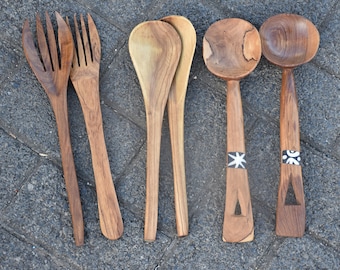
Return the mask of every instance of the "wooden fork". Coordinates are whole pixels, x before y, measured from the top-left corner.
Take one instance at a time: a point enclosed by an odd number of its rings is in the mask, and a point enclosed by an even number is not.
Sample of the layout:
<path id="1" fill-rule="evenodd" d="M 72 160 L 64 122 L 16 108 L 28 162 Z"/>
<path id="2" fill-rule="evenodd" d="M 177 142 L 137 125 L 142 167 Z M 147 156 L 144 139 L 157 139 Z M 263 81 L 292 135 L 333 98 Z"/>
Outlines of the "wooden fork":
<path id="1" fill-rule="evenodd" d="M 60 60 L 59 62 L 55 37 L 52 24 L 48 13 L 46 12 L 46 20 L 48 43 L 46 40 L 43 27 L 39 15 L 36 16 L 36 25 L 39 53 L 34 44 L 32 33 L 31 33 L 28 20 L 25 21 L 22 33 L 22 41 L 25 55 L 31 67 L 37 78 L 43 87 L 49 99 L 54 112 L 58 129 L 58 134 L 65 182 L 72 219 L 75 243 L 78 247 L 84 243 L 84 228 L 82 211 L 80 197 L 75 168 L 71 145 L 69 129 L 67 105 L 67 86 L 73 55 L 73 46 L 72 34 L 60 14 L 56 12 L 58 28 L 58 39 L 60 55 Z"/>
<path id="2" fill-rule="evenodd" d="M 87 14 L 88 21 L 89 39 L 83 16 L 80 15 L 82 37 L 81 37 L 77 21 L 76 15 L 74 15 L 74 22 L 76 41 L 76 45 L 70 77 L 70 78 L 80 101 L 83 112 L 91 150 L 93 168 L 95 179 L 97 195 L 100 224 L 101 230 L 104 236 L 111 240 L 118 239 L 123 233 L 123 223 L 109 165 L 109 161 L 104 137 L 102 116 L 101 112 L 99 90 L 99 73 L 101 53 L 100 39 L 94 22 L 91 16 Z M 66 18 L 67 23 L 69 24 L 68 18 Z"/>

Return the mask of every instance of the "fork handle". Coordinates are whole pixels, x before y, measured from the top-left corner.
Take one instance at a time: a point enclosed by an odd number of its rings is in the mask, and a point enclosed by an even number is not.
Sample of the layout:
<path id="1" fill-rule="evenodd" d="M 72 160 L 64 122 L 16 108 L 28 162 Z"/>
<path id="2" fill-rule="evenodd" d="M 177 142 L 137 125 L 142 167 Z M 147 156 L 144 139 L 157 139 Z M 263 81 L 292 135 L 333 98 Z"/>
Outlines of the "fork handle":
<path id="1" fill-rule="evenodd" d="M 74 237 L 76 246 L 80 246 L 84 244 L 84 227 L 82 209 L 79 190 L 74 162 L 70 137 L 69 124 L 68 120 L 67 99 L 67 92 L 65 91 L 60 93 L 60 95 L 52 99 L 50 99 L 55 116 L 58 130 L 58 134 L 61 154 L 62 164 L 66 189 L 68 196 L 70 211 L 72 220 Z"/>
<path id="2" fill-rule="evenodd" d="M 97 79 L 88 78 L 90 79 L 82 79 L 74 82 L 75 89 L 79 98 L 83 112 L 91 150 L 93 168 L 96 186 L 98 205 L 100 225 L 103 235 L 109 239 L 114 240 L 120 238 L 123 233 L 123 223 L 116 193 L 112 178 L 108 156 L 104 136 L 102 115 L 100 105 L 99 87 Z"/>

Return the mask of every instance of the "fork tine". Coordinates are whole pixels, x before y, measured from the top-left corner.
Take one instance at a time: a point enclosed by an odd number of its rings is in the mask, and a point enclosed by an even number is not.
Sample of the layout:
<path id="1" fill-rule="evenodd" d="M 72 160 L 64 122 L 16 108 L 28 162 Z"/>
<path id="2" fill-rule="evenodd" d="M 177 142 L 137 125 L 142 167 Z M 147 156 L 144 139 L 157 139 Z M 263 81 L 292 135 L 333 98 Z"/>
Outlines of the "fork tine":
<path id="1" fill-rule="evenodd" d="M 99 35 L 97 29 L 93 20 L 90 14 L 88 12 L 87 16 L 88 20 L 88 24 L 90 39 L 92 53 L 92 57 L 94 62 L 100 62 L 101 54 L 101 48 Z"/>
<path id="2" fill-rule="evenodd" d="M 78 59 L 75 47 L 76 46 L 72 46 L 74 47 L 74 53 L 73 57 L 72 66 L 78 65 Z M 68 26 L 71 32 L 71 28 L 68 16 L 66 16 L 66 23 Z"/>
<path id="3" fill-rule="evenodd" d="M 40 54 L 46 71 L 52 71 L 53 68 L 52 68 L 49 51 L 47 44 L 43 26 L 42 25 L 41 20 L 39 15 L 37 13 L 36 18 L 36 27 L 38 43 Z"/>
<path id="4" fill-rule="evenodd" d="M 58 42 L 60 51 L 61 59 L 60 67 L 63 69 L 63 68 L 67 68 L 68 72 L 71 67 L 72 61 L 73 61 L 74 49 L 74 45 L 71 31 L 62 17 L 58 12 L 54 12 L 57 20 L 58 30 Z"/>
<path id="5" fill-rule="evenodd" d="M 34 43 L 32 33 L 30 29 L 29 22 L 28 20 L 25 20 L 22 33 L 22 41 L 25 55 L 32 69 L 35 73 L 40 73 L 44 72 L 44 67 L 41 61 Z"/>
<path id="6" fill-rule="evenodd" d="M 86 61 L 87 63 L 92 62 L 89 41 L 85 24 L 84 19 L 82 14 L 81 13 L 80 17 L 82 32 L 84 47 L 86 57 Z"/>
<path id="7" fill-rule="evenodd" d="M 52 23 L 51 24 L 51 20 L 47 11 L 45 12 L 46 22 L 47 31 L 49 50 L 50 48 L 50 53 L 52 62 L 52 66 L 53 70 L 55 70 L 59 69 L 58 52 L 57 53 L 56 41 Z"/>
<path id="8" fill-rule="evenodd" d="M 84 50 L 81 37 L 80 34 L 78 25 L 77 21 L 76 14 L 74 14 L 75 33 L 76 34 L 77 46 L 77 50 L 78 56 L 79 66 L 85 66 L 86 64 L 85 59 Z"/>

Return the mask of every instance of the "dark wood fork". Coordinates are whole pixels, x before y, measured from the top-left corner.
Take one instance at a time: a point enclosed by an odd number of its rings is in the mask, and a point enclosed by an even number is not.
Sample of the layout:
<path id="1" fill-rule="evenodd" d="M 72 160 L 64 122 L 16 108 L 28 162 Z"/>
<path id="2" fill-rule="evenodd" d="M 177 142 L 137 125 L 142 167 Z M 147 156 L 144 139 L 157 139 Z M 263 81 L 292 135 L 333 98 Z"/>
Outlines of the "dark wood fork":
<path id="1" fill-rule="evenodd" d="M 43 87 L 49 99 L 55 115 L 58 131 L 64 177 L 72 220 L 75 243 L 78 246 L 83 245 L 84 241 L 84 227 L 82 209 L 72 150 L 69 129 L 67 102 L 67 86 L 74 52 L 72 34 L 69 28 L 59 13 L 55 12 L 58 26 L 58 40 L 60 55 L 60 62 L 59 60 L 54 31 L 50 18 L 46 11 L 47 41 L 45 36 L 43 27 L 39 15 L 36 16 L 36 27 L 39 53 L 35 46 L 32 33 L 31 33 L 28 20 L 25 21 L 22 33 L 22 41 L 25 55 L 31 67 L 37 78 Z"/>

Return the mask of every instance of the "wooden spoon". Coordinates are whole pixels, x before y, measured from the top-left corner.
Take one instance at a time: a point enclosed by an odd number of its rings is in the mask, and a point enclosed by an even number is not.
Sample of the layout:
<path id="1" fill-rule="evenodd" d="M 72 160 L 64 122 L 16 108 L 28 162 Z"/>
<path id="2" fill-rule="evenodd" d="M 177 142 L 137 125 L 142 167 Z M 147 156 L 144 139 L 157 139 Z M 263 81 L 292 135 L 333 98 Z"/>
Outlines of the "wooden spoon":
<path id="1" fill-rule="evenodd" d="M 148 21 L 137 25 L 132 31 L 129 38 L 129 52 L 140 83 L 145 103 L 147 130 L 147 150 L 146 195 L 145 218 L 144 239 L 147 241 L 154 241 L 156 237 L 158 213 L 159 162 L 160 158 L 160 152 L 161 130 L 165 106 L 167 101 L 171 85 L 179 60 L 181 52 L 181 40 L 177 32 L 170 24 L 160 21 Z"/>
<path id="2" fill-rule="evenodd" d="M 218 21 L 210 26 L 205 35 L 203 41 L 203 57 L 206 65 L 210 72 L 227 81 L 227 153 L 228 161 L 226 171 L 226 201 L 224 217 L 223 234 L 223 240 L 227 242 L 241 242 L 252 241 L 254 237 L 254 230 L 252 208 L 246 167 L 242 104 L 241 99 L 239 81 L 255 69 L 261 57 L 261 46 L 259 33 L 253 25 L 243 19 L 231 18 Z M 239 204 L 241 213 L 237 213 Z"/>
<path id="3" fill-rule="evenodd" d="M 278 192 L 278 198 L 276 216 L 276 234 L 281 236 L 296 237 L 302 237 L 305 229 L 305 205 L 303 187 L 302 172 L 300 164 L 300 138 L 299 129 L 298 106 L 293 73 L 293 68 L 308 62 L 314 57 L 318 49 L 320 39 L 319 34 L 315 26 L 308 20 L 301 16 L 292 14 L 280 14 L 270 18 L 261 26 L 260 31 L 264 55 L 270 62 L 283 68 L 281 94 L 280 123 L 280 144 L 282 156 L 280 182 Z M 290 185 L 292 187 L 295 195 L 296 201 L 294 205 L 286 203 L 287 192 Z"/>
<path id="4" fill-rule="evenodd" d="M 185 99 L 187 88 L 190 70 L 196 46 L 196 33 L 194 27 L 188 19 L 182 16 L 173 15 L 162 18 L 161 20 L 170 23 L 176 30 L 181 37 L 182 45 L 182 51 L 178 66 L 171 87 L 167 103 L 168 109 L 170 133 L 171 138 L 172 154 L 174 181 L 174 193 L 176 214 L 177 236 L 184 236 L 188 235 L 188 230 L 189 226 L 188 219 L 188 212 L 186 186 L 185 164 L 184 147 L 184 111 Z"/>

